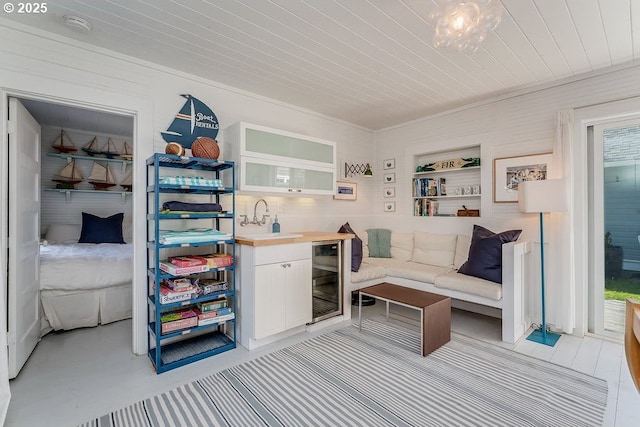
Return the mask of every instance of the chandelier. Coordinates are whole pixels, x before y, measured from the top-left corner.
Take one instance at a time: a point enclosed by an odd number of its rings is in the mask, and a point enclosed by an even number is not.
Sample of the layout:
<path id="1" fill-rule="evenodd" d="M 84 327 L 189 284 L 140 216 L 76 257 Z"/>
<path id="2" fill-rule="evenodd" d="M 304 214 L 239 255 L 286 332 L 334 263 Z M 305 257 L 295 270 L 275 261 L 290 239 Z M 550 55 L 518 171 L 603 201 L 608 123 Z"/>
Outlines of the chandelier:
<path id="1" fill-rule="evenodd" d="M 495 29 L 501 21 L 502 9 L 499 0 L 475 0 L 471 1 L 447 0 L 442 2 L 428 13 L 428 23 L 435 28 L 433 43 L 436 48 L 450 49 L 466 53 L 475 53 L 489 32 Z"/>

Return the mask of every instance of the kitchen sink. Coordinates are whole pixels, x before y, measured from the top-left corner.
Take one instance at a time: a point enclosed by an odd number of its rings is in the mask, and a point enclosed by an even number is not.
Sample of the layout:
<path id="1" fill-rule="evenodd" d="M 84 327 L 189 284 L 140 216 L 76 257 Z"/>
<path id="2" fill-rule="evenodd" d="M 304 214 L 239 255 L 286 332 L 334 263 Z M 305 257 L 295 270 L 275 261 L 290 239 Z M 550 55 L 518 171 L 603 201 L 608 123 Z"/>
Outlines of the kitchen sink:
<path id="1" fill-rule="evenodd" d="M 285 233 L 270 233 L 266 232 L 268 233 L 264 233 L 242 234 L 236 235 L 236 238 L 240 239 L 255 240 L 278 239 L 294 238 L 303 237 L 303 234 Z"/>

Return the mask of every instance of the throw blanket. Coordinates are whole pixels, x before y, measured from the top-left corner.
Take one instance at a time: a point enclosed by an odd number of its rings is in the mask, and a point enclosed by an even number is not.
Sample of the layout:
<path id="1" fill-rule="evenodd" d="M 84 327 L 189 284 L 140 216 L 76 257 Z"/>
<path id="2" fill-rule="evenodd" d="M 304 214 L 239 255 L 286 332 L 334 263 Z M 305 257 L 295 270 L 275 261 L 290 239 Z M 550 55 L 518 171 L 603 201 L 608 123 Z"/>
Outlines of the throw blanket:
<path id="1" fill-rule="evenodd" d="M 391 238 L 391 230 L 387 229 L 367 229 L 368 237 L 369 257 L 386 258 L 390 258 L 391 256 L 390 252 Z"/>
<path id="2" fill-rule="evenodd" d="M 178 211 L 187 212 L 222 212 L 222 206 L 217 203 L 192 203 L 175 201 L 164 202 L 162 208 L 162 213 L 166 213 L 167 211 L 174 212 Z"/>
<path id="3" fill-rule="evenodd" d="M 227 239 L 231 237 L 230 233 L 221 232 L 213 229 L 201 228 L 194 228 L 181 231 L 173 230 L 160 230 L 159 237 L 159 244 L 180 244 L 206 242 Z"/>

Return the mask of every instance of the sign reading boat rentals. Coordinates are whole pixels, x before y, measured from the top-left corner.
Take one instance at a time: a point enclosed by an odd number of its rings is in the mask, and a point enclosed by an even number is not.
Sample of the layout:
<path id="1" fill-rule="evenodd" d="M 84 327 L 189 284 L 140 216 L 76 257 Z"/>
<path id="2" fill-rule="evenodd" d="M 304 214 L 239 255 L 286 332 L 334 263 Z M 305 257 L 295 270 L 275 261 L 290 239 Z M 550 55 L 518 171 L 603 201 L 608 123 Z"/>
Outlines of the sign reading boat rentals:
<path id="1" fill-rule="evenodd" d="M 199 137 L 208 137 L 213 139 L 217 136 L 219 125 L 216 115 L 208 106 L 198 99 L 188 94 L 180 95 L 188 100 L 185 103 L 176 115 L 166 132 L 161 132 L 162 137 L 167 143 L 174 142 L 178 143 L 184 147 L 190 149 L 194 141 Z"/>

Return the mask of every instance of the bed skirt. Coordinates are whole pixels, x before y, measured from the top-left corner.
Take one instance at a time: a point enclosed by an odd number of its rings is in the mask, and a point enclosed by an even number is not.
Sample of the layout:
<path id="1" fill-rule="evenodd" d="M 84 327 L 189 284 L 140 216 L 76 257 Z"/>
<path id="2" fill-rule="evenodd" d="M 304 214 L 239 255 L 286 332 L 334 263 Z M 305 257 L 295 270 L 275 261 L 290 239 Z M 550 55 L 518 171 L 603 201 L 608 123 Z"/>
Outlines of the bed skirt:
<path id="1" fill-rule="evenodd" d="M 43 313 L 41 325 L 41 336 L 53 330 L 67 330 L 84 327 L 91 327 L 130 318 L 132 317 L 132 283 L 128 283 L 90 290 L 40 290 Z"/>

